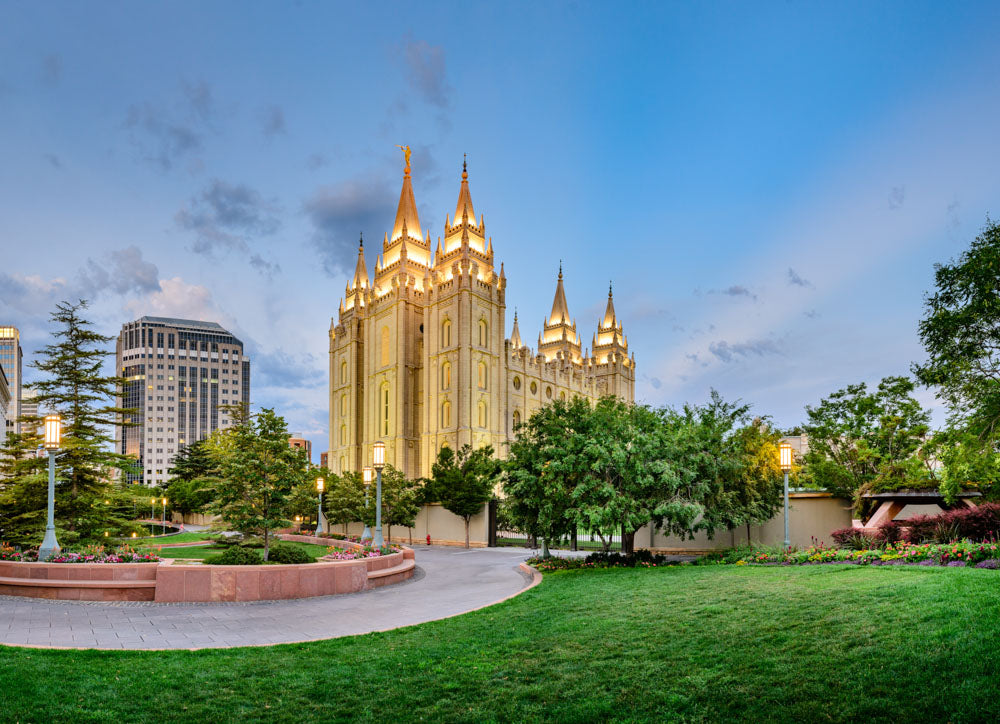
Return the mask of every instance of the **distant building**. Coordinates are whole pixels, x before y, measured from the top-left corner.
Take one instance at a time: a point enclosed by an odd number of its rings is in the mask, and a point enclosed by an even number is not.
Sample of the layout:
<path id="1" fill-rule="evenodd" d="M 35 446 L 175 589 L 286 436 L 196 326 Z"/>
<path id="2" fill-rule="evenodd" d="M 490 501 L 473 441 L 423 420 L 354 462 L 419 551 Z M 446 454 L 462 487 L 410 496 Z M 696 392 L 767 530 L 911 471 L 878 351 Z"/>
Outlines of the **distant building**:
<path id="1" fill-rule="evenodd" d="M 301 449 L 305 450 L 307 459 L 311 462 L 312 459 L 311 455 L 312 451 L 311 446 L 311 441 L 308 440 L 294 433 L 289 437 L 289 446 L 296 449 Z"/>
<path id="2" fill-rule="evenodd" d="M 325 451 L 321 453 L 320 458 L 320 464 L 322 468 L 326 469 L 329 467 L 328 464 L 329 453 Z"/>
<path id="3" fill-rule="evenodd" d="M 0 430 L 3 430 L 3 436 L 5 437 L 7 433 L 7 426 L 8 418 L 11 414 L 11 397 L 7 377 L 1 365 L 0 367 L 0 420 L 3 424 Z"/>
<path id="4" fill-rule="evenodd" d="M 19 331 L 17 327 L 7 326 L 0 326 L 0 366 L 5 374 L 9 397 L 9 402 L 7 412 L 5 416 L 5 432 L 20 433 L 20 424 L 16 421 L 21 414 L 22 362 L 23 353 L 20 344 Z"/>
<path id="5" fill-rule="evenodd" d="M 23 389 L 22 396 L 20 405 L 22 417 L 39 417 L 39 407 L 37 399 L 37 392 L 33 389 Z M 39 435 L 44 435 L 44 424 L 39 424 L 37 430 Z M 22 433 L 28 431 L 22 423 Z"/>
<path id="6" fill-rule="evenodd" d="M 250 376 L 249 360 L 244 356 L 242 342 L 217 323 L 173 318 L 144 317 L 123 326 L 116 345 L 116 374 L 126 380 L 118 405 L 138 411 L 130 419 L 136 426 L 116 429 L 116 451 L 136 458 L 140 469 L 125 476 L 128 482 L 161 485 L 168 480 L 173 459 L 181 448 L 233 423 L 226 406 L 242 403 L 249 406 Z"/>

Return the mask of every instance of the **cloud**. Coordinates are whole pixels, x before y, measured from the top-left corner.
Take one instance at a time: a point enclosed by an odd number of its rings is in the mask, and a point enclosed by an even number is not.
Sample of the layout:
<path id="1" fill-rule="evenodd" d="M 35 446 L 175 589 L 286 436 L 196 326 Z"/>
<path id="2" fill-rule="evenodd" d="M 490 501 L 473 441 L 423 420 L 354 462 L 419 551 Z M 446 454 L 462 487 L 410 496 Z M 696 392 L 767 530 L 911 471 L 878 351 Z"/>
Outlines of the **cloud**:
<path id="1" fill-rule="evenodd" d="M 244 184 L 232 184 L 215 179 L 197 196 L 192 198 L 189 204 L 176 213 L 175 222 L 179 228 L 196 233 L 196 240 L 192 248 L 195 253 L 211 256 L 220 250 L 228 252 L 235 251 L 250 255 L 249 241 L 254 237 L 270 235 L 278 230 L 281 224 L 275 215 L 278 210 L 276 202 L 266 200 L 255 190 Z M 268 264 L 255 255 L 259 261 L 254 267 L 260 269 L 260 264 Z"/>
<path id="2" fill-rule="evenodd" d="M 890 209 L 893 210 L 900 208 L 903 204 L 905 200 L 905 186 L 893 186 L 889 195 L 888 204 Z"/>
<path id="3" fill-rule="evenodd" d="M 250 265 L 261 274 L 268 277 L 272 277 L 282 269 L 277 262 L 270 262 L 265 260 L 258 254 L 251 254 L 249 261 Z"/>
<path id="4" fill-rule="evenodd" d="M 214 129 L 214 122 L 217 116 L 215 100 L 210 86 L 205 81 L 192 85 L 186 83 L 182 89 L 182 97 L 169 108 L 147 102 L 131 105 L 128 111 L 124 125 L 131 133 L 130 139 L 141 159 L 168 172 L 178 160 L 190 157 L 202 150 L 205 135 Z"/>
<path id="5" fill-rule="evenodd" d="M 226 326 L 230 326 L 227 317 L 216 305 L 209 290 L 205 286 L 189 284 L 179 277 L 159 281 L 157 290 L 139 299 L 130 300 L 124 307 L 135 317 L 147 316 L 166 316 L 218 322 Z"/>
<path id="6" fill-rule="evenodd" d="M 423 40 L 404 42 L 403 55 L 409 82 L 424 101 L 443 110 L 448 107 L 451 88 L 447 81 L 447 71 L 443 46 L 433 46 Z"/>
<path id="7" fill-rule="evenodd" d="M 789 284 L 806 288 L 813 288 L 814 286 L 812 282 L 803 278 L 792 268 L 788 268 L 788 280 Z"/>
<path id="8" fill-rule="evenodd" d="M 820 317 L 820 314 L 814 309 L 804 312 L 805 316 L 810 319 L 816 319 Z"/>
<path id="9" fill-rule="evenodd" d="M 15 272 L 11 274 L 7 273 L 0 273 L 0 309 L 14 310 L 28 316 L 45 316 L 52 307 L 55 300 L 74 297 L 71 286 L 64 278 L 45 279 L 38 275 L 24 275 Z"/>
<path id="10" fill-rule="evenodd" d="M 261 121 L 262 132 L 266 139 L 270 139 L 279 134 L 286 134 L 285 120 L 283 110 L 278 106 L 273 104 L 263 108 L 260 115 Z"/>
<path id="11" fill-rule="evenodd" d="M 706 293 L 713 295 L 723 295 L 731 297 L 744 297 L 755 301 L 759 298 L 750 289 L 743 285 L 735 284 L 723 289 L 711 289 Z M 700 296 L 701 292 L 695 289 L 695 295 Z"/>
<path id="12" fill-rule="evenodd" d="M 310 154 L 306 161 L 307 168 L 312 172 L 329 165 L 330 161 L 324 154 L 318 152 Z"/>
<path id="13" fill-rule="evenodd" d="M 43 157 L 53 168 L 60 169 L 64 166 L 60 158 L 54 154 L 50 153 L 44 153 Z"/>
<path id="14" fill-rule="evenodd" d="M 112 251 L 100 262 L 88 258 L 86 265 L 80 272 L 78 295 L 93 299 L 107 289 L 121 296 L 132 292 L 145 293 L 159 289 L 159 273 L 156 265 L 143 259 L 141 250 L 133 245 L 123 249 Z"/>
<path id="15" fill-rule="evenodd" d="M 326 382 L 323 363 L 310 353 L 292 355 L 281 349 L 265 352 L 258 349 L 253 353 L 254 361 L 253 372 L 260 386 L 273 386 L 285 388 L 304 387 L 314 387 Z"/>
<path id="16" fill-rule="evenodd" d="M 360 232 L 374 229 L 387 228 L 392 223 L 395 201 L 393 192 L 384 179 L 352 179 L 336 186 L 319 188 L 302 206 L 314 227 L 313 242 L 323 262 L 324 269 L 328 275 L 335 276 L 338 272 L 353 269 L 356 259 L 357 242 Z"/>
<path id="17" fill-rule="evenodd" d="M 714 342 L 709 345 L 709 351 L 722 362 L 729 363 L 735 361 L 739 358 L 746 358 L 750 356 L 762 356 L 782 353 L 777 342 L 772 339 L 759 339 L 744 342 L 734 343 L 723 341 Z"/>

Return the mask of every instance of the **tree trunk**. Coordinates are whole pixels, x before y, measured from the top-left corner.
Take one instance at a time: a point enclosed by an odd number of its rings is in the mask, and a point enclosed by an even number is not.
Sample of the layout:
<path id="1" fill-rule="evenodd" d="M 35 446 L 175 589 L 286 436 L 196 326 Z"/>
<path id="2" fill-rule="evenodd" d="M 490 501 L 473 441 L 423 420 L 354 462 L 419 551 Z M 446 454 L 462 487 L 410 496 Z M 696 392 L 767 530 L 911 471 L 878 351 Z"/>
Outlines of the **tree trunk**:
<path id="1" fill-rule="evenodd" d="M 412 527 L 408 527 L 408 537 L 409 545 L 413 545 L 412 534 Z"/>
<path id="2" fill-rule="evenodd" d="M 548 548 L 548 543 L 547 538 L 542 537 L 542 558 L 549 558 L 551 555 Z"/>
<path id="3" fill-rule="evenodd" d="M 465 548 L 468 549 L 470 548 L 470 519 L 466 517 L 465 522 Z"/>
<path id="4" fill-rule="evenodd" d="M 387 544 L 388 543 L 391 542 L 391 524 L 387 524 L 387 528 L 385 540 Z"/>
<path id="5" fill-rule="evenodd" d="M 630 554 L 634 553 L 634 547 L 635 531 L 626 533 L 623 528 L 622 535 L 622 554 Z"/>
<path id="6" fill-rule="evenodd" d="M 269 546 L 269 530 L 265 527 L 264 534 L 264 553 L 263 558 L 264 562 L 268 562 Z"/>
<path id="7" fill-rule="evenodd" d="M 751 545 L 751 525 L 748 521 L 747 526 L 747 546 Z"/>

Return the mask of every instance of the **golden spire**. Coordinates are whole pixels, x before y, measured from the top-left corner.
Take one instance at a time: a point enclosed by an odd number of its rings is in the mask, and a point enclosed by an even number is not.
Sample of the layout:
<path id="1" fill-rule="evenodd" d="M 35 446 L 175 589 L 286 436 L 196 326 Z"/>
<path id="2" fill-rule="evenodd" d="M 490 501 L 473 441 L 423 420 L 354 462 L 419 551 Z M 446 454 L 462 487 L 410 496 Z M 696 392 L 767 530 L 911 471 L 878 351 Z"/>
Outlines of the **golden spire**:
<path id="1" fill-rule="evenodd" d="M 393 242 L 402 236 L 405 227 L 408 235 L 416 235 L 412 238 L 419 239 L 421 227 L 412 188 L 409 160 L 410 152 L 408 146 L 404 147 L 400 146 L 404 151 L 406 158 L 406 164 L 403 183 L 392 234 L 389 241 Z"/>
<path id="2" fill-rule="evenodd" d="M 367 289 L 370 285 L 364 254 L 363 247 L 363 233 L 359 242 L 359 248 L 355 274 L 351 286 L 351 290 Z"/>
<path id="3" fill-rule="evenodd" d="M 515 308 L 514 320 L 512 334 L 510 339 L 512 348 L 519 349 L 524 346 L 519 331 L 517 313 Z"/>
<path id="4" fill-rule="evenodd" d="M 557 282 L 557 286 L 550 316 L 548 322 L 549 326 L 559 324 L 564 321 L 568 322 L 570 317 L 564 291 L 563 283 L 562 264 L 560 259 L 559 272 Z"/>
<path id="5" fill-rule="evenodd" d="M 466 216 L 469 224 L 476 227 L 475 213 L 468 185 L 467 160 L 463 160 L 463 166 L 461 186 L 453 222 L 456 225 L 465 222 Z"/>
<path id="6" fill-rule="evenodd" d="M 600 326 L 605 329 L 613 328 L 616 324 L 616 316 L 613 301 L 611 282 L 609 282 L 609 291 L 607 305 L 605 314 Z"/>

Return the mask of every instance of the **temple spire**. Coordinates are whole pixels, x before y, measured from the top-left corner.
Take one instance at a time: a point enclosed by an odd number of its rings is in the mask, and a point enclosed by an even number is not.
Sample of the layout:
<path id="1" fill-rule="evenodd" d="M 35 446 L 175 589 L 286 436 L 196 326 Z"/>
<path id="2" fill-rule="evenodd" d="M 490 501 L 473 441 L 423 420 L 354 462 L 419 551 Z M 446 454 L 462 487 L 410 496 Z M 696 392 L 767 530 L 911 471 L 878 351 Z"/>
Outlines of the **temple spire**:
<path id="1" fill-rule="evenodd" d="M 520 335 L 516 310 L 515 310 L 512 334 L 510 340 L 512 348 L 519 349 L 524 346 Z"/>
<path id="2" fill-rule="evenodd" d="M 464 223 L 466 218 L 470 225 L 476 226 L 476 222 L 474 209 L 468 184 L 467 162 L 463 159 L 463 166 L 461 186 L 453 222 L 456 226 L 460 223 Z"/>
<path id="3" fill-rule="evenodd" d="M 549 325 L 553 325 L 558 324 L 564 321 L 568 322 L 570 318 L 563 285 L 562 263 L 560 259 L 559 272 L 557 282 L 557 286 L 553 302 L 552 309 L 548 322 Z"/>
<path id="4" fill-rule="evenodd" d="M 407 234 L 416 234 L 415 238 L 419 238 L 421 227 L 412 188 L 409 160 L 409 146 L 404 149 L 406 156 L 406 165 L 401 193 L 392 234 L 389 241 L 393 242 L 402 236 L 405 227 Z"/>
<path id="5" fill-rule="evenodd" d="M 616 316 L 613 302 L 612 287 L 609 282 L 609 291 L 607 305 L 605 314 L 600 326 L 605 329 L 613 327 L 616 325 Z"/>
<path id="6" fill-rule="evenodd" d="M 359 241 L 359 249 L 355 273 L 351 285 L 351 290 L 367 289 L 370 285 L 370 281 L 368 275 L 364 254 L 363 245 L 363 233 Z"/>

